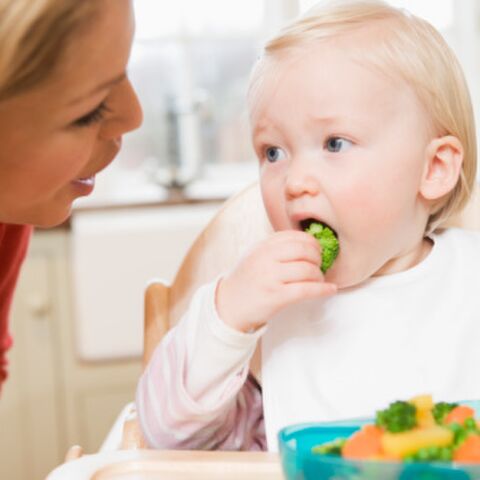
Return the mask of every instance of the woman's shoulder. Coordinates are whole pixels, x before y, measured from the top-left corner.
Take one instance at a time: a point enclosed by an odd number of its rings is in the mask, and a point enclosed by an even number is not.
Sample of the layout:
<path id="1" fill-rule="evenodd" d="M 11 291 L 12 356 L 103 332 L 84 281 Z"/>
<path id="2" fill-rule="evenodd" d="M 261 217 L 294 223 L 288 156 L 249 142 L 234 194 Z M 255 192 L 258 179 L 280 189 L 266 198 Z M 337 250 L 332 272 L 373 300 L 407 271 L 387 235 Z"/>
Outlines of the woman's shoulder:
<path id="1" fill-rule="evenodd" d="M 16 247 L 28 241 L 30 238 L 33 228 L 31 225 L 23 225 L 0 223 L 0 249 Z"/>
<path id="2" fill-rule="evenodd" d="M 10 271 L 19 267 L 25 256 L 28 246 L 32 231 L 32 227 L 28 225 L 17 225 L 0 223 L 0 272 L 2 272 L 2 276 L 6 274 L 5 270 Z"/>

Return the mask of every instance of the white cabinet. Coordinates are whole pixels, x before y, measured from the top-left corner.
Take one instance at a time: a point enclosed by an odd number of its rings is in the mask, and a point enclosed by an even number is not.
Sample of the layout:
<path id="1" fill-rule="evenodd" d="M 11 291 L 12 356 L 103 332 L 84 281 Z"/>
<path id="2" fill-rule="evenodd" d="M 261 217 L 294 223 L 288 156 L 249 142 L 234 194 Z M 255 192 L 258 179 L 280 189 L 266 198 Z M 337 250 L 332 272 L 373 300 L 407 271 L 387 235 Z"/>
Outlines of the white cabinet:
<path id="1" fill-rule="evenodd" d="M 80 443 L 86 452 L 96 452 L 116 417 L 125 404 L 133 399 L 137 380 L 141 371 L 140 358 L 112 362 L 86 363 L 78 360 L 75 349 L 70 260 L 70 234 L 68 230 L 58 230 L 53 232 L 37 231 L 34 236 L 27 259 L 21 273 L 12 311 L 12 331 L 14 338 L 14 346 L 9 355 L 11 368 L 9 377 L 0 400 L 0 478 L 12 480 L 28 480 L 45 478 L 46 474 L 63 461 L 64 456 L 69 446 Z M 142 328 L 140 318 L 138 328 Z"/>
<path id="2" fill-rule="evenodd" d="M 54 250 L 36 244 L 31 252 L 22 272 L 15 300 L 12 317 L 13 321 L 12 329 L 15 341 L 14 346 L 9 356 L 11 366 L 10 377 L 5 385 L 0 404 L 0 478 L 24 480 L 42 478 L 52 465 L 58 463 L 65 440 L 62 424 L 63 400 L 60 386 L 62 374 L 60 366 L 61 353 L 58 347 L 60 331 L 58 327 L 62 315 L 53 299 L 60 280 L 56 275 L 56 263 Z"/>
<path id="3" fill-rule="evenodd" d="M 143 312 L 143 295 L 148 281 L 157 278 L 171 282 L 184 255 L 200 232 L 219 209 L 221 202 L 200 202 L 193 204 L 170 205 L 159 208 L 135 208 L 111 210 L 91 210 L 77 213 L 72 220 L 72 255 L 76 341 L 75 346 L 79 357 L 87 362 L 110 361 L 120 358 L 137 357 L 141 355 L 143 347 L 143 333 L 141 327 Z"/>

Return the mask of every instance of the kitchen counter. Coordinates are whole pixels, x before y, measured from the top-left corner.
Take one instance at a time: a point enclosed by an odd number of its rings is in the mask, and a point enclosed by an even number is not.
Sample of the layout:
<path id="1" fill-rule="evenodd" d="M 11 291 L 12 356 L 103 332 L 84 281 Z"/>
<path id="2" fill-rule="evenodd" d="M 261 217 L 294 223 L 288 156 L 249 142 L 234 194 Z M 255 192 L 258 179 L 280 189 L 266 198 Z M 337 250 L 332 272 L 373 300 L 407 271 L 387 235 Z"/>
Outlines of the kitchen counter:
<path id="1" fill-rule="evenodd" d="M 223 201 L 241 190 L 258 179 L 258 168 L 256 163 L 249 162 L 241 165 L 213 165 L 206 167 L 203 175 L 183 188 L 167 187 L 153 183 L 142 170 L 119 173 L 100 175 L 92 195 L 77 200 L 74 205 L 74 212 L 96 209 L 116 209 L 121 208 L 181 205 Z"/>
<path id="2" fill-rule="evenodd" d="M 80 202 L 74 206 L 71 217 L 55 227 L 53 229 L 71 229 L 72 221 L 72 217 L 79 213 L 98 211 L 99 212 L 115 211 L 137 209 L 154 209 L 162 207 L 189 206 L 216 204 L 220 202 L 226 201 L 229 196 L 224 195 L 216 196 L 206 196 L 198 197 L 186 196 L 184 191 L 179 189 L 170 189 L 167 195 L 158 195 L 158 196 L 127 198 L 115 200 L 110 200 L 90 202 Z M 45 229 L 37 226 L 36 231 L 52 230 L 53 228 Z"/>
<path id="3" fill-rule="evenodd" d="M 94 192 L 90 196 L 81 198 L 74 202 L 72 213 L 72 217 L 79 213 L 97 211 L 118 211 L 124 209 L 152 209 L 162 207 L 182 206 L 221 203 L 250 184 L 257 180 L 258 173 L 256 164 L 249 163 L 241 166 L 223 166 L 218 168 L 216 172 L 207 172 L 206 176 L 197 180 L 184 188 L 167 188 L 148 182 L 143 171 L 131 172 L 120 174 L 108 175 L 108 172 L 99 176 Z M 71 217 L 55 228 L 66 229 L 71 229 L 72 219 Z"/>

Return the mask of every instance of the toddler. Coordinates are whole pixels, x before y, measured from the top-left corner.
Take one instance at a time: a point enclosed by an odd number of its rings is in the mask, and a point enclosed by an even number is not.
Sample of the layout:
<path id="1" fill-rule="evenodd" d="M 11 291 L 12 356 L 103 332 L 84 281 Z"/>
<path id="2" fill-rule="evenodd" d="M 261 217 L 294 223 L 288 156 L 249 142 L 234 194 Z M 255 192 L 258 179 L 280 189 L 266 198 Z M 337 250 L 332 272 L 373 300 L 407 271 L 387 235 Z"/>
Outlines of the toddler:
<path id="1" fill-rule="evenodd" d="M 292 24 L 269 42 L 253 73 L 248 97 L 254 148 L 259 161 L 261 188 L 264 204 L 275 233 L 252 249 L 240 262 L 218 280 L 199 289 L 185 315 L 160 343 L 139 383 L 136 402 L 143 431 L 151 447 L 202 449 L 277 449 L 277 431 L 288 424 L 370 416 L 390 402 L 427 392 L 444 401 L 480 399 L 480 295 L 476 292 L 480 266 L 480 234 L 457 229 L 438 229 L 444 220 L 465 205 L 474 183 L 476 164 L 475 128 L 468 91 L 458 61 L 438 32 L 425 21 L 379 1 L 358 1 L 323 3 Z M 320 246 L 304 229 L 314 221 L 330 227 L 337 234 L 341 250 L 331 269 L 322 275 Z M 261 386 L 249 372 L 249 362 L 258 342 L 262 343 Z"/>

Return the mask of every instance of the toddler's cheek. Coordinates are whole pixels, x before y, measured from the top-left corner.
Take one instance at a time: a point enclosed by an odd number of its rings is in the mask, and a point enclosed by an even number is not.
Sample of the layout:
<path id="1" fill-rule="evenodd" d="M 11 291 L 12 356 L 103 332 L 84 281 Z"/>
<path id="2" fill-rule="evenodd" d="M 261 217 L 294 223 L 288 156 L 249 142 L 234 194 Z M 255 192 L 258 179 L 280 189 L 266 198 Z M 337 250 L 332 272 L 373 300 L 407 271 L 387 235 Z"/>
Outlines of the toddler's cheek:
<path id="1" fill-rule="evenodd" d="M 293 229 L 286 215 L 274 208 L 272 209 L 267 209 L 267 214 L 270 222 L 274 231 L 280 231 Z"/>
<path id="2" fill-rule="evenodd" d="M 263 191 L 262 195 L 263 197 L 263 204 L 270 222 L 272 226 L 275 231 L 279 231 L 289 229 L 291 228 L 289 220 L 286 211 L 286 206 L 284 201 L 282 195 L 276 194 L 268 194 L 268 192 Z"/>
<path id="3" fill-rule="evenodd" d="M 342 211 L 345 217 L 355 224 L 358 221 L 380 222 L 388 218 L 390 212 L 397 210 L 397 206 L 392 200 L 392 196 L 386 188 L 368 182 L 364 185 L 358 184 L 351 188 L 345 189 L 340 193 L 337 198 L 341 198 L 341 205 L 337 205 Z"/>
<path id="4" fill-rule="evenodd" d="M 344 206 L 353 205 L 357 209 L 364 209 L 367 211 L 381 203 L 384 192 L 378 190 L 377 186 L 371 182 L 363 182 L 361 183 L 357 181 L 356 183 L 351 185 L 351 187 L 343 186 L 342 191 L 337 193 L 338 198 L 342 198 L 342 202 Z"/>

